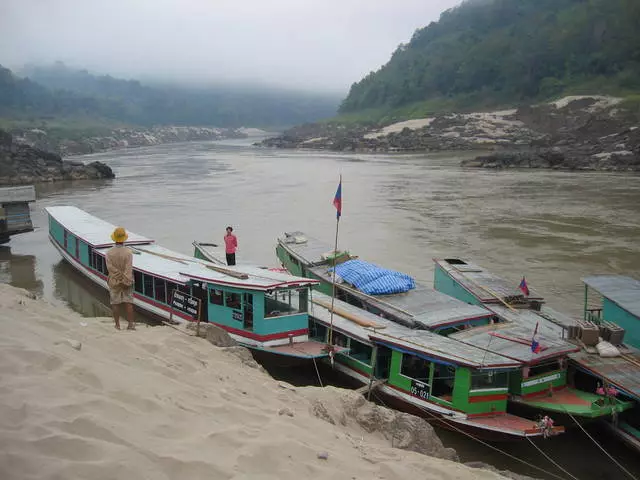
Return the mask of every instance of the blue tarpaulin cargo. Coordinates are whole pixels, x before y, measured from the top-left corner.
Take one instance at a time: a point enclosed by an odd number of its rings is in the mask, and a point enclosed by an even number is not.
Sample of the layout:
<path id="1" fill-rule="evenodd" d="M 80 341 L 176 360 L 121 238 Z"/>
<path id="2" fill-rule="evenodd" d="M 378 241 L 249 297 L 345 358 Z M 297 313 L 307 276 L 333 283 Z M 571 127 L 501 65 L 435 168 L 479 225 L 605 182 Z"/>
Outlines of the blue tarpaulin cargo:
<path id="1" fill-rule="evenodd" d="M 370 295 L 381 295 L 407 292 L 415 287 L 415 282 L 413 278 L 406 274 L 386 269 L 362 260 L 349 260 L 335 267 L 337 273 L 342 279 L 351 284 L 359 290 Z"/>

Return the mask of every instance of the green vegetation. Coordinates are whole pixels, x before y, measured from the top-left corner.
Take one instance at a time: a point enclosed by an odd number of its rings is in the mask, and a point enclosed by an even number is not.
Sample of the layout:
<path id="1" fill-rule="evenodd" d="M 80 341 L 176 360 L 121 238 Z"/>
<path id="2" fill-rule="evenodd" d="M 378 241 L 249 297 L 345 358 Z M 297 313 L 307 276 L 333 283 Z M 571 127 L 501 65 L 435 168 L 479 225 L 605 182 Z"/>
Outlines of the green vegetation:
<path id="1" fill-rule="evenodd" d="M 18 77 L 7 69 L 0 66 L 0 117 L 13 120 L 13 124 L 24 122 L 35 125 L 42 121 L 69 127 L 98 128 L 108 125 L 126 124 L 143 126 L 160 125 L 194 125 L 225 127 L 253 126 L 258 127 L 283 126 L 317 120 L 332 116 L 336 111 L 339 99 L 330 95 L 314 94 L 271 89 L 231 87 L 192 88 L 172 86 L 148 86 L 134 80 L 122 80 L 107 76 L 95 76 L 84 70 L 74 70 L 60 63 L 46 67 L 28 67 Z"/>
<path id="2" fill-rule="evenodd" d="M 640 90 L 640 0 L 474 0 L 443 13 L 439 21 L 416 31 L 408 44 L 399 47 L 385 66 L 354 84 L 340 108 L 341 118 L 348 122 L 355 118 L 371 115 L 378 120 L 391 117 L 406 118 L 428 115 L 442 110 L 485 108 L 553 98 L 566 94 L 629 94 Z"/>

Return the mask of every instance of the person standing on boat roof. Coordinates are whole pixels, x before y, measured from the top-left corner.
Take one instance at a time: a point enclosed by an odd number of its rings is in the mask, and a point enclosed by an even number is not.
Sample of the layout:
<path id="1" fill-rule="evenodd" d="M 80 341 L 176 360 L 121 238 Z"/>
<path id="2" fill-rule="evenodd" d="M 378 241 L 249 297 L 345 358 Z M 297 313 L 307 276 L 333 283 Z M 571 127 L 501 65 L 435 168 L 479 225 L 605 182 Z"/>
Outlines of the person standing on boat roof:
<path id="1" fill-rule="evenodd" d="M 232 266 L 236 264 L 235 254 L 237 249 L 237 237 L 233 233 L 233 229 L 230 225 L 226 229 L 226 234 L 224 238 L 225 244 L 225 248 L 227 265 Z"/>
<path id="2" fill-rule="evenodd" d="M 106 262 L 108 273 L 108 284 L 110 295 L 111 306 L 116 329 L 120 329 L 120 305 L 125 304 L 126 312 L 128 323 L 128 330 L 135 330 L 133 303 L 133 282 L 132 253 L 130 249 L 124 246 L 124 242 L 128 239 L 128 235 L 123 227 L 117 227 L 112 234 L 111 237 L 115 244 L 106 254 Z"/>

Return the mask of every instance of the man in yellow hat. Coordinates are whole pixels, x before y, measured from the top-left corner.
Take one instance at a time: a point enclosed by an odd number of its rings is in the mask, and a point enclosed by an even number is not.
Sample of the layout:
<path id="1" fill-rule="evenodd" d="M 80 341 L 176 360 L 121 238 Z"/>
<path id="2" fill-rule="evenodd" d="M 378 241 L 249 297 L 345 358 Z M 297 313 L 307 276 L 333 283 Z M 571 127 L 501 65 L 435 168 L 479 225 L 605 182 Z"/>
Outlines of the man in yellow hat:
<path id="1" fill-rule="evenodd" d="M 120 305 L 125 304 L 129 330 L 135 330 L 134 314 L 133 307 L 133 281 L 132 254 L 131 250 L 124 245 L 128 237 L 126 230 L 122 227 L 117 227 L 113 232 L 111 237 L 115 244 L 106 254 L 106 261 L 108 272 L 108 283 L 113 314 L 116 329 L 120 329 Z"/>

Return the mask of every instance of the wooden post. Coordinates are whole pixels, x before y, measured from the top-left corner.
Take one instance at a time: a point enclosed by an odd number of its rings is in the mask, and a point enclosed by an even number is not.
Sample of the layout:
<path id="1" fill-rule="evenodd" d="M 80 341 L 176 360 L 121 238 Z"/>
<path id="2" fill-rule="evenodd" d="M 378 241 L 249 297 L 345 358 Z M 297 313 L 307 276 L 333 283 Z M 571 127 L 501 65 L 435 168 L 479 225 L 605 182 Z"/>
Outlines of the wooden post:
<path id="1" fill-rule="evenodd" d="M 175 288 L 171 293 L 171 298 L 169 303 L 170 307 L 170 312 L 169 323 L 173 324 L 173 297 L 175 292 Z"/>
<path id="2" fill-rule="evenodd" d="M 199 338 L 200 332 L 200 325 L 202 309 L 201 310 L 202 300 L 200 299 L 198 299 L 198 312 L 197 317 L 198 315 L 197 321 L 196 334 Z"/>
<path id="3" fill-rule="evenodd" d="M 585 290 L 584 303 L 583 320 L 587 320 L 588 299 L 588 288 L 589 288 L 587 284 L 585 284 Z"/>
<path id="4" fill-rule="evenodd" d="M 368 392 L 367 399 L 369 402 L 371 396 L 373 384 L 375 377 L 375 371 L 377 360 L 377 352 L 378 348 L 375 344 L 372 350 L 372 354 L 373 358 L 372 357 L 371 373 L 369 381 L 369 388 Z"/>

